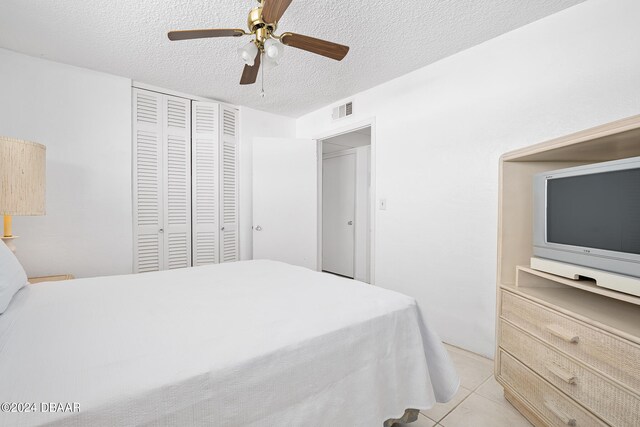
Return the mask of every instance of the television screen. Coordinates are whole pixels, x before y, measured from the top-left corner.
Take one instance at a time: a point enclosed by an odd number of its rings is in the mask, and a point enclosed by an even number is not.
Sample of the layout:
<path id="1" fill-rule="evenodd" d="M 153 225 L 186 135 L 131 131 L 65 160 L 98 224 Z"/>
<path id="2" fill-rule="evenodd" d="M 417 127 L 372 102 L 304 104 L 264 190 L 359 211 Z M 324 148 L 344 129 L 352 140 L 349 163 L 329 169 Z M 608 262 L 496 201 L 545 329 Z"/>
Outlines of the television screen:
<path id="1" fill-rule="evenodd" d="M 640 168 L 550 179 L 547 180 L 546 203 L 546 234 L 547 242 L 636 254 L 640 254 Z"/>

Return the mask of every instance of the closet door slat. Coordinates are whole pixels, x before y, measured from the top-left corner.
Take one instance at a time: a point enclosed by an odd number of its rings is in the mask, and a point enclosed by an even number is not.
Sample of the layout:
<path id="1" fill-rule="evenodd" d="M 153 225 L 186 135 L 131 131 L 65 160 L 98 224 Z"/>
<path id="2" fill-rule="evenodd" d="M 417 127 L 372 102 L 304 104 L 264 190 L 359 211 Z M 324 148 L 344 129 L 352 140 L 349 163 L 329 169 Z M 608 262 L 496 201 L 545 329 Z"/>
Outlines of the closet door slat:
<path id="1" fill-rule="evenodd" d="M 238 194 L 238 117 L 237 110 L 222 105 L 220 113 L 222 127 L 220 149 L 220 189 L 221 193 L 220 208 L 221 237 L 220 242 L 220 262 L 231 262 L 239 260 L 239 239 L 238 230 L 239 216 L 238 207 L 239 203 Z"/>
<path id="2" fill-rule="evenodd" d="M 165 224 L 164 229 L 164 269 L 172 269 L 190 267 L 191 263 L 191 111 L 190 100 L 163 95 L 163 133 L 164 155 L 163 167 Z"/>
<path id="3" fill-rule="evenodd" d="M 219 183 L 219 106 L 215 103 L 192 101 L 192 197 L 193 201 L 192 218 L 193 230 L 192 234 L 193 244 L 193 266 L 219 263 L 219 217 L 218 213 Z"/>
<path id="4" fill-rule="evenodd" d="M 133 95 L 133 137 L 134 141 L 133 158 L 133 179 L 134 189 L 133 193 L 134 215 L 134 272 L 139 273 L 159 270 L 163 268 L 163 246 L 160 231 L 164 224 L 162 191 L 163 162 L 162 153 L 163 149 L 162 114 L 162 95 L 134 88 Z"/>

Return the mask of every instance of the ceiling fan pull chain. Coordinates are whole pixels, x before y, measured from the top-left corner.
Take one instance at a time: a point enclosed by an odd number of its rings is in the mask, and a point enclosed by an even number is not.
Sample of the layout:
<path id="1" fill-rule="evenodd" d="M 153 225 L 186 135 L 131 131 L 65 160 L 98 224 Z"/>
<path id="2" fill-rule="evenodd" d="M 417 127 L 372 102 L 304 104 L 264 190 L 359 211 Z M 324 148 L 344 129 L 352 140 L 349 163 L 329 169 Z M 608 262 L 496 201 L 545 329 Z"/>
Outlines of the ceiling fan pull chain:
<path id="1" fill-rule="evenodd" d="M 260 96 L 264 99 L 266 95 L 264 89 L 264 65 L 261 68 L 261 89 Z M 261 52 L 261 63 L 264 64 L 264 56 L 264 52 Z"/>

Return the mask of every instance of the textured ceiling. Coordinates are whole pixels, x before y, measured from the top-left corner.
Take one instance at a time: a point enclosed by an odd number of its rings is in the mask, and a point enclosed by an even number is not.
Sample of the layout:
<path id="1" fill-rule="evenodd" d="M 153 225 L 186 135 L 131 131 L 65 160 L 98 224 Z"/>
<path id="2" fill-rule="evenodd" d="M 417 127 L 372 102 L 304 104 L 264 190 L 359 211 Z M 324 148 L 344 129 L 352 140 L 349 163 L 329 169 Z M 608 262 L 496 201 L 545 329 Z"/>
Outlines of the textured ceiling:
<path id="1" fill-rule="evenodd" d="M 280 66 L 265 73 L 266 99 L 258 97 L 258 85 L 242 87 L 238 84 L 242 68 L 236 49 L 250 39 L 236 38 L 169 42 L 166 35 L 167 30 L 215 27 L 246 27 L 247 12 L 258 2 L 250 0 L 1 0 L 0 5 L 0 46 L 31 55 L 127 77 L 149 84 L 295 117 L 407 73 L 477 44 L 581 2 L 577 0 L 376 0 L 359 1 L 327 0 L 322 1 L 294 0 L 279 25 L 279 31 L 293 31 L 350 45 L 351 51 L 342 63 L 288 47 Z"/>

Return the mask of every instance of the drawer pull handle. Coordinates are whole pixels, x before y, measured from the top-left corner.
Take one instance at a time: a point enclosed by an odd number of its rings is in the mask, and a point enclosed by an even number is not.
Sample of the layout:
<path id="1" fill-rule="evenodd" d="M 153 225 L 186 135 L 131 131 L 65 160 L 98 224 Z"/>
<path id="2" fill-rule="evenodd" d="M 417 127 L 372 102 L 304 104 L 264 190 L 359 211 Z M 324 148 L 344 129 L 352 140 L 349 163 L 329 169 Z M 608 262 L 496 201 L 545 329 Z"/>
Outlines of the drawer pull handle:
<path id="1" fill-rule="evenodd" d="M 562 368 L 554 364 L 550 363 L 545 366 L 550 372 L 565 382 L 574 386 L 577 382 L 577 378 L 573 375 Z"/>
<path id="2" fill-rule="evenodd" d="M 546 328 L 548 332 L 557 337 L 560 338 L 569 343 L 579 343 L 579 336 L 573 334 L 565 330 L 557 325 L 548 325 Z"/>
<path id="3" fill-rule="evenodd" d="M 577 425 L 576 419 L 572 418 L 565 413 L 559 409 L 553 404 L 547 401 L 544 401 L 544 406 L 559 419 L 565 424 L 572 427 Z"/>

